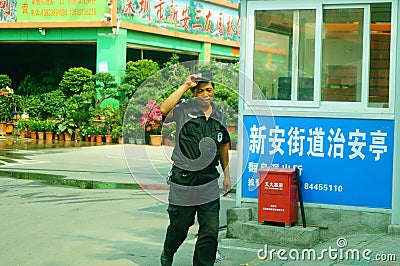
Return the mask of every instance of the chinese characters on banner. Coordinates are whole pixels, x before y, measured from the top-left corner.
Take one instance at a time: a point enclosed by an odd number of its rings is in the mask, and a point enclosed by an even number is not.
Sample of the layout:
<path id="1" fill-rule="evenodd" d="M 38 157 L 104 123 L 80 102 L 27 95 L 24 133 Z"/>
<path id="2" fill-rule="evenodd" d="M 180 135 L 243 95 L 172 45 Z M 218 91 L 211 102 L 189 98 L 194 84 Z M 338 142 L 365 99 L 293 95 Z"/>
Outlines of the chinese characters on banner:
<path id="1" fill-rule="evenodd" d="M 253 116 L 244 116 L 245 134 L 243 153 L 243 176 L 242 183 L 243 197 L 257 197 L 258 179 L 257 170 L 268 166 L 285 168 L 294 167 L 299 168 L 303 184 L 304 201 L 308 202 L 389 208 L 391 204 L 391 188 L 393 157 L 393 121 L 383 120 L 320 118 L 309 118 L 275 117 L 273 123 L 270 119 Z M 376 195 L 382 195 L 378 200 Z"/>
<path id="2" fill-rule="evenodd" d="M 367 137 L 367 132 L 360 132 L 359 128 L 355 129 L 354 132 L 349 132 L 346 137 L 341 128 L 331 128 L 326 133 L 323 128 L 317 127 L 308 129 L 300 128 L 296 126 L 291 126 L 288 132 L 281 128 L 277 125 L 273 128 L 268 129 L 264 126 L 259 127 L 252 125 L 250 129 L 249 143 L 250 143 L 249 149 L 250 153 L 264 154 L 266 149 L 265 142 L 268 142 L 269 149 L 267 152 L 272 155 L 278 153 L 283 155 L 287 152 L 289 156 L 296 154 L 300 157 L 304 156 L 321 157 L 344 158 L 345 148 L 349 148 L 348 157 L 351 161 L 358 157 L 364 161 L 367 152 L 373 154 L 375 161 L 379 161 L 382 154 L 387 152 L 386 138 L 388 134 L 378 129 L 376 131 L 368 132 L 368 136 L 371 140 L 368 146 L 366 141 Z M 324 148 L 325 137 L 330 145 Z M 309 147 L 305 153 L 304 149 L 307 142 Z M 285 151 L 282 144 L 286 144 L 287 146 Z"/>
<path id="3" fill-rule="evenodd" d="M 105 2 L 96 0 L 30 0 L 26 1 L 18 0 L 17 5 L 17 22 L 47 22 L 66 21 L 70 22 L 85 21 L 101 21 L 105 13 L 108 12 L 108 8 Z"/>
<path id="4" fill-rule="evenodd" d="M 123 21 L 148 25 L 170 29 L 184 31 L 197 34 L 206 34 L 212 37 L 216 37 L 225 39 L 238 40 L 240 35 L 240 20 L 237 14 L 237 10 L 220 6 L 206 2 L 196 1 L 158 0 L 142 0 L 138 1 L 132 0 L 122 0 L 121 17 Z"/>

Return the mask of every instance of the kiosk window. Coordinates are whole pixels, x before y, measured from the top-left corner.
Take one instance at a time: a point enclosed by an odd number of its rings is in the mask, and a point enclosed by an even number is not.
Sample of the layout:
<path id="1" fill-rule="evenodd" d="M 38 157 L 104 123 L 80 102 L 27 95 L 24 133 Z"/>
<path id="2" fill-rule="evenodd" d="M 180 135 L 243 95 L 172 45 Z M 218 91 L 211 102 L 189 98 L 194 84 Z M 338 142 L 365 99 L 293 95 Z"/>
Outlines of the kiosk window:
<path id="1" fill-rule="evenodd" d="M 322 52 L 322 88 L 321 99 L 324 101 L 361 102 L 362 77 L 362 68 L 363 60 L 362 56 L 363 48 L 363 31 L 364 9 L 360 8 L 348 8 L 344 9 L 329 9 L 323 11 L 323 29 Z"/>
<path id="2" fill-rule="evenodd" d="M 378 107 L 389 108 L 389 83 L 390 71 L 391 25 L 391 3 L 379 3 L 377 4 L 371 4 L 371 16 L 370 39 L 370 62 L 369 85 L 368 107 Z"/>
<path id="3" fill-rule="evenodd" d="M 255 83 L 258 87 L 253 88 L 252 98 L 256 99 L 306 101 L 314 101 L 314 72 L 315 50 L 315 30 L 316 10 L 256 10 L 255 15 L 254 52 L 254 60 L 253 75 Z"/>
<path id="4" fill-rule="evenodd" d="M 316 5 L 314 10 L 302 0 L 298 4 L 291 2 L 295 7 L 291 8 L 283 4 L 280 10 L 278 2 L 271 3 L 267 1 L 250 1 L 251 11 L 254 24 L 253 32 L 254 40 L 252 50 L 252 67 L 248 69 L 254 81 L 251 93 L 245 96 L 252 99 L 255 105 L 262 103 L 257 100 L 269 100 L 271 106 L 292 106 L 329 108 L 342 102 L 345 110 L 352 110 L 360 108 L 393 108 L 393 104 L 389 105 L 394 88 L 393 75 L 395 66 L 391 61 L 392 51 L 392 20 L 397 18 L 393 15 L 393 2 L 367 3 L 356 3 L 326 4 Z"/>

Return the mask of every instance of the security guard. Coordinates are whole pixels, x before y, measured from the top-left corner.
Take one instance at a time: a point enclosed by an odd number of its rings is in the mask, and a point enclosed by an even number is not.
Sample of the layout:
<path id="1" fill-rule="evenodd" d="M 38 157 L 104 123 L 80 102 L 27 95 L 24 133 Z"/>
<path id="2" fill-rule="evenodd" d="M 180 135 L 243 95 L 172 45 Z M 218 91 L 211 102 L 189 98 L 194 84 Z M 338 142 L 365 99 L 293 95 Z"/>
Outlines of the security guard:
<path id="1" fill-rule="evenodd" d="M 217 107 L 212 101 L 214 93 L 214 84 L 212 80 L 212 72 L 208 70 L 198 70 L 187 78 L 186 82 L 167 98 L 161 107 L 161 112 L 166 118 L 164 122 L 175 121 L 177 130 L 174 150 L 172 156 L 174 164 L 170 173 L 170 189 L 168 210 L 170 222 L 167 231 L 163 251 L 161 255 L 161 265 L 172 265 L 173 256 L 186 237 L 190 226 L 194 225 L 194 220 L 196 213 L 199 226 L 199 230 L 193 258 L 193 265 L 214 265 L 218 245 L 219 211 L 220 207 L 218 182 L 219 174 L 217 167 L 220 163 L 224 172 L 223 189 L 223 195 L 227 195 L 231 188 L 230 174 L 228 165 L 229 159 L 228 152 L 230 145 L 230 138 L 226 126 L 226 119 L 221 109 Z M 176 106 L 185 92 L 190 89 L 194 98 Z"/>

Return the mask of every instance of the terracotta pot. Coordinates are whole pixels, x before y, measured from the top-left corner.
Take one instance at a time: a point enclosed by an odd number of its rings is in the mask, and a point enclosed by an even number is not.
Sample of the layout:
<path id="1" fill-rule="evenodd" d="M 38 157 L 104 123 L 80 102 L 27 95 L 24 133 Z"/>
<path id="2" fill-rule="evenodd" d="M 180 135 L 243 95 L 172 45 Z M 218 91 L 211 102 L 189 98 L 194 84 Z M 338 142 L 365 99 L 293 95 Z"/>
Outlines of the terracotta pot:
<path id="1" fill-rule="evenodd" d="M 71 141 L 72 137 L 71 134 L 67 133 L 64 133 L 64 140 L 67 141 Z"/>
<path id="2" fill-rule="evenodd" d="M 0 122 L 0 136 L 6 136 L 7 123 L 5 122 Z"/>
<path id="3" fill-rule="evenodd" d="M 46 137 L 46 140 L 52 140 L 53 138 L 53 132 L 47 132 L 45 133 Z"/>
<path id="4" fill-rule="evenodd" d="M 30 132 L 30 138 L 35 139 L 37 139 L 37 132 Z"/>
<path id="5" fill-rule="evenodd" d="M 20 136 L 19 134 L 20 138 L 26 138 L 27 131 L 25 130 L 20 130 Z"/>
<path id="6" fill-rule="evenodd" d="M 106 143 L 112 143 L 112 135 L 105 135 L 105 139 Z"/>
<path id="7" fill-rule="evenodd" d="M 59 139 L 60 141 L 64 141 L 65 137 L 65 134 L 64 133 L 60 133 L 59 135 Z"/>
<path id="8" fill-rule="evenodd" d="M 102 143 L 102 135 L 96 135 L 96 142 L 98 143 Z"/>
<path id="9" fill-rule="evenodd" d="M 94 135 L 90 136 L 90 140 L 91 142 L 95 142 L 96 141 L 96 137 L 97 136 Z"/>
<path id="10" fill-rule="evenodd" d="M 237 129 L 237 126 L 233 125 L 229 126 L 228 127 L 228 132 L 231 133 Z"/>

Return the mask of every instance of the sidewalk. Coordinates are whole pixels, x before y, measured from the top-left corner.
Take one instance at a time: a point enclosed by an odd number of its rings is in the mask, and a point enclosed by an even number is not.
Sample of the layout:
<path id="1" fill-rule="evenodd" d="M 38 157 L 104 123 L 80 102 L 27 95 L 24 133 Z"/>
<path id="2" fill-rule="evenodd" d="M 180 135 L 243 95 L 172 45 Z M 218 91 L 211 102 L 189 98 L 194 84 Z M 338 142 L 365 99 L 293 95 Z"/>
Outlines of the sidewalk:
<path id="1" fill-rule="evenodd" d="M 0 172 L 0 229 L 0 265 L 159 265 L 159 257 L 168 221 L 166 198 L 168 191 L 164 190 L 97 189 L 82 189 L 70 187 L 48 186 L 33 180 L 20 180 L 2 177 Z M 103 145 L 99 146 L 66 149 L 14 150 L 3 150 L 0 154 L 0 171 L 21 171 L 61 175 L 71 179 L 81 179 L 123 183 L 135 183 L 138 178 L 132 178 L 129 169 L 138 175 L 140 181 L 155 185 L 165 186 L 164 174 L 168 173 L 170 165 L 163 149 L 159 147 L 128 145 Z M 291 247 L 269 246 L 267 238 L 264 246 L 235 239 L 226 239 L 222 229 L 219 249 L 225 259 L 215 265 L 386 265 L 400 265 L 400 237 L 387 234 L 371 235 L 354 235 L 332 240 L 305 251 Z M 191 228 L 187 239 L 177 253 L 174 265 L 187 266 L 191 264 L 197 226 Z M 226 209 L 235 205 L 234 194 L 231 198 L 221 198 L 221 221 L 226 223 Z M 238 163 L 232 160 L 233 167 Z"/>

